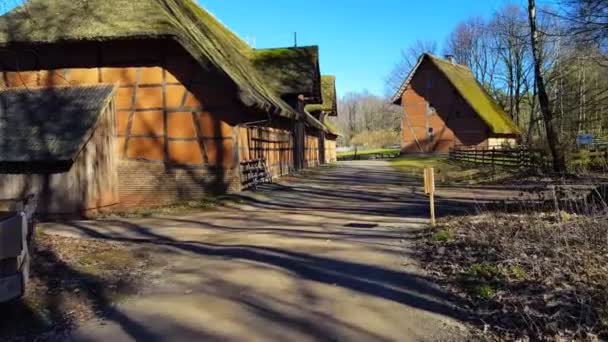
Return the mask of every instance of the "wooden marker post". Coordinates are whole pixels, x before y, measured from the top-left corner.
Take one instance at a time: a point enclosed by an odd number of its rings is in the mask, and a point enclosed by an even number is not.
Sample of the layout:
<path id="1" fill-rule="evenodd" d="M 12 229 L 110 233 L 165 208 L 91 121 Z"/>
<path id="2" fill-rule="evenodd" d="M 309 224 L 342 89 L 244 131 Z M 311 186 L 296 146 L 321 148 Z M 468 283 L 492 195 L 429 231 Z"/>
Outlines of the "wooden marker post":
<path id="1" fill-rule="evenodd" d="M 436 225 L 435 214 L 434 195 L 435 189 L 435 185 L 434 168 L 430 167 L 426 167 L 424 171 L 424 183 L 425 193 L 430 196 L 430 205 L 431 223 L 432 227 Z"/>

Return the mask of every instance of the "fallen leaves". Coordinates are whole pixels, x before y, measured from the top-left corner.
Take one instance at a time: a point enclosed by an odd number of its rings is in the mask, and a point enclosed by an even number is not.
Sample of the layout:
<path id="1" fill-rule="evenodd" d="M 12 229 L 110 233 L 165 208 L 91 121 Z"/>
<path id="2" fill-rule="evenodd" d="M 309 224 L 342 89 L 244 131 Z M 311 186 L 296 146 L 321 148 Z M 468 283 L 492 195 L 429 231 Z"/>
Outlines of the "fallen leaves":
<path id="1" fill-rule="evenodd" d="M 510 340 L 536 340 L 557 341 L 578 339 L 591 341 L 608 338 L 608 248 L 608 218 L 604 215 L 578 215 L 561 212 L 543 212 L 522 214 L 490 213 L 469 217 L 457 217 L 446 220 L 435 229 L 430 229 L 425 240 L 420 244 L 419 255 L 427 266 L 429 273 L 443 281 L 479 318 L 481 328 L 487 331 L 485 337 Z"/>
<path id="2" fill-rule="evenodd" d="M 102 316 L 117 300 L 136 293 L 147 274 L 147 256 L 135 252 L 131 245 L 109 241 L 76 239 L 39 234 L 36 239 L 36 250 L 32 264 L 32 276 L 24 300 L 0 308 L 0 341 L 21 338 L 28 340 L 45 340 L 53 338 L 61 340 L 60 336 L 80 322 Z"/>

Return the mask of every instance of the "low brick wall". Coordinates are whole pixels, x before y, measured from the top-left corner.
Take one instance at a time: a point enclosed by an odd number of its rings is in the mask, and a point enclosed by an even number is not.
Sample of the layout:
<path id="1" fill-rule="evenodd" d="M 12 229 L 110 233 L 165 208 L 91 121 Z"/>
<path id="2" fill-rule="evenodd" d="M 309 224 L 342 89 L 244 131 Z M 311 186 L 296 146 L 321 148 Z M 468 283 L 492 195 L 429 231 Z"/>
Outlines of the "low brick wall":
<path id="1" fill-rule="evenodd" d="M 239 177 L 236 170 L 214 169 L 203 166 L 171 166 L 156 162 L 133 161 L 121 160 L 118 164 L 119 194 L 120 202 L 118 209 L 155 206 L 169 204 L 180 201 L 201 199 L 211 194 L 228 193 L 240 191 Z"/>

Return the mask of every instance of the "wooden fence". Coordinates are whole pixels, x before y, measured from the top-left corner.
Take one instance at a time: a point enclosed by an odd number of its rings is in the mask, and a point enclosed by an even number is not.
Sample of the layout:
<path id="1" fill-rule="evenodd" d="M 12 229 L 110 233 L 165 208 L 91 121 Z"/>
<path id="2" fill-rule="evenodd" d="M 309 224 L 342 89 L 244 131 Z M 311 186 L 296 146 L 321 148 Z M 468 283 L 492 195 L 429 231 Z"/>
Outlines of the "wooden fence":
<path id="1" fill-rule="evenodd" d="M 585 149 L 581 149 L 572 155 L 571 160 L 571 165 L 576 169 L 599 169 L 604 171 L 608 169 L 608 145 L 598 145 Z"/>
<path id="2" fill-rule="evenodd" d="M 551 157 L 549 153 L 524 147 L 510 148 L 457 147 L 450 150 L 449 159 L 455 161 L 506 167 L 521 168 L 534 168 L 547 171 L 551 169 Z M 597 146 L 589 149 L 581 149 L 568 155 L 569 166 L 577 170 L 586 169 L 595 169 L 608 170 L 608 146 Z"/>
<path id="3" fill-rule="evenodd" d="M 450 150 L 449 157 L 450 160 L 456 161 L 505 167 L 528 168 L 537 165 L 541 154 L 523 147 L 515 148 L 487 148 L 477 147 L 473 148 L 467 147 L 457 147 Z"/>

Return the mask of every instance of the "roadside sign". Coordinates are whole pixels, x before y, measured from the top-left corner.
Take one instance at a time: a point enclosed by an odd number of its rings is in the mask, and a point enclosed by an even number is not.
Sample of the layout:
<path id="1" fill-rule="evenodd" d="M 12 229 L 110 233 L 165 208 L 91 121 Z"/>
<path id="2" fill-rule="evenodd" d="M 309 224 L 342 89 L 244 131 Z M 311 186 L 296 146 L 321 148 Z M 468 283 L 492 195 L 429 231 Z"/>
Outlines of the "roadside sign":
<path id="1" fill-rule="evenodd" d="M 578 135 L 577 136 L 576 141 L 578 145 L 589 145 L 593 144 L 594 140 L 594 138 L 592 134 L 580 134 Z"/>
<path id="2" fill-rule="evenodd" d="M 433 193 L 434 193 L 435 189 L 434 170 L 434 168 L 432 168 L 428 167 L 424 169 L 424 182 L 425 192 L 427 195 Z"/>
<path id="3" fill-rule="evenodd" d="M 425 194 L 430 195 L 430 206 L 431 222 L 432 226 L 436 226 L 435 214 L 434 195 L 435 189 L 435 185 L 434 168 L 430 167 L 424 168 L 424 184 Z"/>

